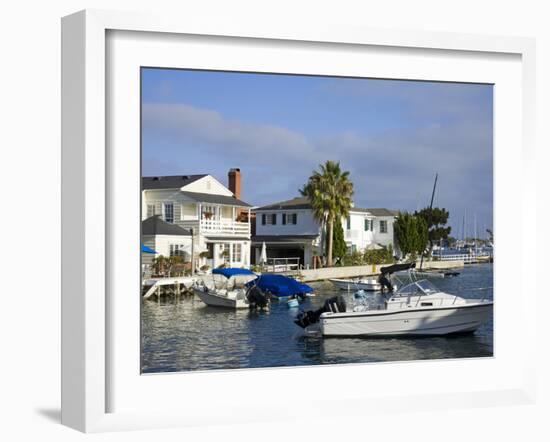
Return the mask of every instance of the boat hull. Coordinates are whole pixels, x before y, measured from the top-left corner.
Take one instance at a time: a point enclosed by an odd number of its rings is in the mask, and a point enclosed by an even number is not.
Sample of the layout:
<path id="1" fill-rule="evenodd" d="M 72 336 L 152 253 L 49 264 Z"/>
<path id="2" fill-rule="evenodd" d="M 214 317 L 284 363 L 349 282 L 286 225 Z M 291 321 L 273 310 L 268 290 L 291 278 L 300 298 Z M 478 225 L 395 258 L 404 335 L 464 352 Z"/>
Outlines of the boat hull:
<path id="1" fill-rule="evenodd" d="M 194 293 L 200 298 L 202 302 L 209 306 L 226 308 L 237 309 L 245 309 L 249 308 L 248 302 L 244 299 L 235 299 L 218 295 L 212 292 L 206 292 L 203 290 L 198 289 L 194 289 Z"/>
<path id="2" fill-rule="evenodd" d="M 320 330 L 323 336 L 356 336 L 436 336 L 472 332 L 489 319 L 493 306 L 493 302 L 480 302 L 451 307 L 408 309 L 402 309 L 394 311 L 381 310 L 361 312 L 331 313 L 323 313 L 320 318 Z"/>
<path id="3" fill-rule="evenodd" d="M 371 282 L 358 281 L 354 281 L 334 279 L 330 279 L 330 282 L 336 287 L 341 290 L 357 290 L 374 291 L 378 291 L 382 288 L 381 284 L 374 280 Z"/>

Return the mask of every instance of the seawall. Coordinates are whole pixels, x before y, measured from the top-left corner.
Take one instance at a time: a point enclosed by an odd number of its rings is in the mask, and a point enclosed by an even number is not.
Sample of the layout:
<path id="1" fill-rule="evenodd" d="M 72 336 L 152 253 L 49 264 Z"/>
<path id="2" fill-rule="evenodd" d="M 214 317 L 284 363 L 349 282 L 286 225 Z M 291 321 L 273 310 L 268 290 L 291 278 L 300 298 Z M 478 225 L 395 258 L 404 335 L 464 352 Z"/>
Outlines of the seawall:
<path id="1" fill-rule="evenodd" d="M 355 278 L 355 277 L 376 275 L 380 273 L 380 267 L 388 266 L 390 264 L 384 264 L 382 265 L 369 265 L 357 266 L 335 267 L 312 269 L 307 269 L 299 271 L 300 279 L 306 282 L 310 282 L 336 278 L 337 279 Z M 464 261 L 424 261 L 423 265 L 423 269 L 435 269 L 439 270 L 444 269 L 452 269 L 464 267 Z M 418 269 L 420 262 L 416 263 Z"/>

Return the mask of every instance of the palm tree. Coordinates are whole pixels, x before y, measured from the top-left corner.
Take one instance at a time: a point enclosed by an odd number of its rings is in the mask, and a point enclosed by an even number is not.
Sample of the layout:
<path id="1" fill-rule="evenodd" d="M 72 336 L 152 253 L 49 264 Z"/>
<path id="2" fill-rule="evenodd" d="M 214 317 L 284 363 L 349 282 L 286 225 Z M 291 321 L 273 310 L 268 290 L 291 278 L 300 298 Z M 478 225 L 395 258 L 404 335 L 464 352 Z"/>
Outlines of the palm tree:
<path id="1" fill-rule="evenodd" d="M 339 162 L 329 160 L 319 166 L 319 170 L 314 172 L 300 191 L 302 196 L 306 196 L 311 203 L 315 219 L 328 228 L 328 240 L 327 265 L 332 267 L 333 232 L 335 220 L 339 217 L 347 217 L 352 206 L 353 184 L 349 179 L 349 172 L 341 170 Z"/>

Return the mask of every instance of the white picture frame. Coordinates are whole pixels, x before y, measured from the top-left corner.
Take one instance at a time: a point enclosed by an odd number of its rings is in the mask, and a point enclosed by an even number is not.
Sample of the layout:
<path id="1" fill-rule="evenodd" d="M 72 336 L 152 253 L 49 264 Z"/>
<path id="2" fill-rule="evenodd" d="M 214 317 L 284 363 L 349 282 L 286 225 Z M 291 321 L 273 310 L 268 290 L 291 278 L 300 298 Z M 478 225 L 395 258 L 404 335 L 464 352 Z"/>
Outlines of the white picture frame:
<path id="1" fill-rule="evenodd" d="M 513 191 L 521 198 L 520 226 L 536 219 L 534 175 L 528 173 L 534 155 L 535 55 L 534 40 L 526 38 L 348 28 L 341 26 L 317 26 L 311 23 L 301 28 L 280 24 L 270 26 L 231 22 L 221 23 L 190 18 L 185 21 L 169 17 L 95 10 L 81 12 L 65 17 L 62 22 L 62 378 L 62 424 L 87 432 L 176 426 L 207 425 L 213 416 L 205 416 L 205 409 L 198 406 L 192 412 L 174 409 L 169 400 L 155 404 L 151 409 L 121 410 L 112 407 L 109 397 L 114 387 L 111 374 L 114 355 L 109 339 L 115 318 L 107 293 L 110 286 L 110 267 L 116 258 L 109 246 L 117 230 L 112 228 L 112 182 L 113 172 L 106 122 L 110 117 L 107 106 L 108 82 L 113 79 L 105 75 L 109 57 L 107 33 L 153 33 L 157 36 L 215 36 L 221 39 L 244 39 L 257 42 L 284 42 L 287 48 L 297 44 L 328 45 L 336 51 L 352 47 L 371 47 L 382 53 L 398 47 L 403 51 L 428 50 L 436 57 L 446 54 L 472 54 L 480 60 L 493 54 L 513 57 L 519 64 L 521 77 L 516 97 L 522 109 L 508 117 L 518 117 L 514 130 L 519 142 L 514 156 L 521 159 L 524 186 Z M 322 405 L 337 400 L 342 413 L 352 413 L 358 406 L 362 413 L 371 410 L 405 410 L 413 404 L 423 409 L 460 408 L 472 405 L 495 405 L 501 403 L 533 403 L 535 394 L 535 324 L 521 316 L 522 332 L 526 342 L 511 380 L 491 383 L 487 388 L 462 386 L 460 391 L 438 393 L 434 390 L 400 393 L 396 387 L 374 397 L 359 389 L 354 395 L 334 393 L 318 406 L 313 405 L 309 412 L 321 415 L 328 413 Z M 279 377 L 288 382 L 303 375 L 305 369 L 319 374 L 319 368 L 261 370 L 240 370 L 214 374 L 200 373 L 193 379 L 193 383 L 209 382 L 215 385 L 226 383 L 233 377 L 255 376 L 260 379 Z M 520 241 L 520 278 L 522 282 L 522 295 L 516 303 L 524 309 L 536 302 L 534 281 L 527 277 L 527 258 L 535 255 L 533 242 Z M 258 422 L 266 419 L 262 412 L 237 417 L 237 422 Z M 178 381 L 177 375 L 163 375 L 163 389 Z M 329 368 L 352 375 L 363 366 Z M 222 422 L 235 422 L 235 416 L 216 416 Z M 284 419 L 290 413 L 282 412 L 267 419 Z M 503 178 L 496 173 L 496 197 Z M 243 404 L 250 399 L 234 397 L 234 402 Z M 437 370 L 433 365 L 423 367 L 422 372 Z M 503 267 L 507 257 L 499 251 L 497 257 L 502 257 Z M 497 217 L 495 235 L 499 234 L 500 225 Z M 380 370 L 381 365 L 373 365 L 371 370 Z"/>

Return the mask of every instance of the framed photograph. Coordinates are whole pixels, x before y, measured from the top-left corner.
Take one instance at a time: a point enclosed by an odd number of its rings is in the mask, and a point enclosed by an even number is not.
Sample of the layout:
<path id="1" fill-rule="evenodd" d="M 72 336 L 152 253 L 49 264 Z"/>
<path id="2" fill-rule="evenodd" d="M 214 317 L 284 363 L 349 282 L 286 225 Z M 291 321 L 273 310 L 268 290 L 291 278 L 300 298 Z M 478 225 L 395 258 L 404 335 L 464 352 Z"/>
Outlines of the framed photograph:
<path id="1" fill-rule="evenodd" d="M 344 416 L 372 410 L 434 409 L 532 402 L 535 384 L 532 351 L 536 326 L 520 312 L 535 301 L 534 281 L 528 277 L 528 259 L 534 245 L 526 239 L 534 213 L 532 177 L 522 171 L 533 150 L 534 44 L 530 39 L 308 26 L 300 29 L 191 21 L 181 24 L 168 18 L 102 11 L 85 11 L 63 18 L 63 133 L 62 423 L 85 432 L 144 428 L 254 422 L 292 417 L 296 410 L 288 406 L 289 392 L 299 393 L 300 416 Z M 515 232 L 517 245 L 508 248 L 507 232 Z"/>

